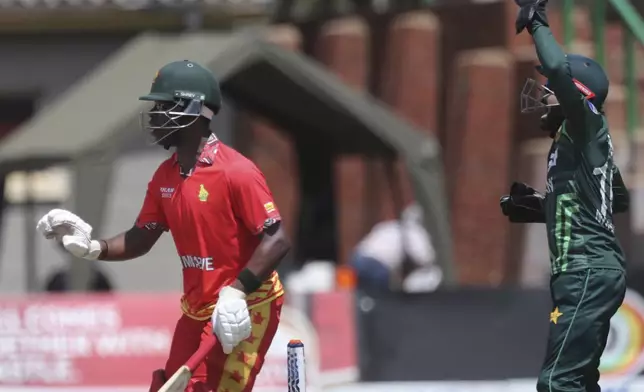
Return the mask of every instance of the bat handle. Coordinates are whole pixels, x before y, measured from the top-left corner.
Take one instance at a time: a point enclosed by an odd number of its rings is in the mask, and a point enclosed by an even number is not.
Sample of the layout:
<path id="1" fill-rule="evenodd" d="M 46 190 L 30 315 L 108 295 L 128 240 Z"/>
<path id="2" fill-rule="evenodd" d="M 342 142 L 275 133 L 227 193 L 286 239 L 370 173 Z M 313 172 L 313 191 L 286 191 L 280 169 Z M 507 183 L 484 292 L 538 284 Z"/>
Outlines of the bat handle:
<path id="1" fill-rule="evenodd" d="M 213 335 L 208 338 L 208 340 L 202 343 L 194 354 L 187 360 L 185 364 L 190 370 L 192 372 L 203 362 L 205 358 L 208 354 L 217 344 L 217 338 Z"/>

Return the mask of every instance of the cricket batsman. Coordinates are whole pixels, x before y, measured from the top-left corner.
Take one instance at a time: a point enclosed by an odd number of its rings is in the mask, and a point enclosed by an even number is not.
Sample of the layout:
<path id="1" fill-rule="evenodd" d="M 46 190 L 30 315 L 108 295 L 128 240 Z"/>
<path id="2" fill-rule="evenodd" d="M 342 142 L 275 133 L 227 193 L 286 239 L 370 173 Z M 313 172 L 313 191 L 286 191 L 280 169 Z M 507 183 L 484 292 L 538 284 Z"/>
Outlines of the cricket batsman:
<path id="1" fill-rule="evenodd" d="M 213 391 L 250 392 L 278 326 L 284 291 L 275 268 L 291 247 L 281 225 L 280 215 L 262 173 L 252 162 L 230 147 L 220 142 L 210 130 L 210 122 L 221 108 L 221 94 L 218 82 L 209 70 L 192 61 L 185 60 L 168 63 L 157 72 L 149 93 L 139 98 L 152 103 L 151 111 L 142 113 L 142 126 L 150 131 L 155 141 L 166 149 L 174 148 L 174 153 L 159 166 L 149 183 L 141 211 L 132 228 L 110 239 L 92 239 L 92 226 L 71 212 L 59 209 L 50 210 L 38 223 L 38 229 L 46 238 L 60 241 L 66 250 L 77 257 L 91 260 L 120 261 L 134 259 L 147 253 L 165 231 L 171 231 L 183 271 L 182 317 L 178 320 L 165 369 L 154 371 L 150 392 L 157 391 L 172 374 L 187 361 L 203 341 L 215 334 L 218 344 L 194 372 L 186 390 L 198 392 Z"/>
<path id="2" fill-rule="evenodd" d="M 520 7 L 516 23 L 517 34 L 526 29 L 532 36 L 541 66 L 536 68 L 548 79 L 544 87 L 529 79 L 521 95 L 521 108 L 524 113 L 540 109 L 546 112 L 541 119 L 541 128 L 549 133 L 553 140 L 547 159 L 547 176 L 545 196 L 525 184 L 513 183 L 509 195 L 501 197 L 501 209 L 511 222 L 529 223 L 540 222 L 546 224 L 551 266 L 550 289 L 553 309 L 550 315 L 549 334 L 546 354 L 536 388 L 541 392 L 599 392 L 599 370 L 600 358 L 605 348 L 610 327 L 610 320 L 622 303 L 626 292 L 624 255 L 615 234 L 612 214 L 627 211 L 629 203 L 628 193 L 613 158 L 613 148 L 603 107 L 609 90 L 608 79 L 602 67 L 590 58 L 564 53 L 553 37 L 546 15 L 547 0 L 515 0 Z"/>

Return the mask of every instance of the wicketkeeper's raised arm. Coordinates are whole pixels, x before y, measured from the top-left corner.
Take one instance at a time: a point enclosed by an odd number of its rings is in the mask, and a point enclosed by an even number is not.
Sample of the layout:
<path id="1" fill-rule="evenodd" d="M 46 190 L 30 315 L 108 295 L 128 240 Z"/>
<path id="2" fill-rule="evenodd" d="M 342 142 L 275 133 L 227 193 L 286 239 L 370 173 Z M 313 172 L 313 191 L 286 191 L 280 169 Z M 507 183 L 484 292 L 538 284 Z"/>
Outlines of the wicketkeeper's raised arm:
<path id="1" fill-rule="evenodd" d="M 540 63 L 540 72 L 548 78 L 548 86 L 555 94 L 567 119 L 573 124 L 577 123 L 582 124 L 586 111 L 585 104 L 580 91 L 580 86 L 575 83 L 566 55 L 554 37 L 548 23 L 546 12 L 547 0 L 536 1 L 532 0 L 516 0 L 517 4 L 521 7 L 516 24 L 518 34 L 526 28 L 532 36 Z"/>
<path id="2" fill-rule="evenodd" d="M 574 123 L 582 123 L 586 112 L 585 104 L 579 89 L 574 80 L 565 54 L 553 36 L 549 27 L 539 20 L 534 20 L 531 31 L 535 45 L 537 54 L 541 64 L 541 71 L 548 79 L 548 87 L 553 90 L 558 100 L 567 119 Z"/>

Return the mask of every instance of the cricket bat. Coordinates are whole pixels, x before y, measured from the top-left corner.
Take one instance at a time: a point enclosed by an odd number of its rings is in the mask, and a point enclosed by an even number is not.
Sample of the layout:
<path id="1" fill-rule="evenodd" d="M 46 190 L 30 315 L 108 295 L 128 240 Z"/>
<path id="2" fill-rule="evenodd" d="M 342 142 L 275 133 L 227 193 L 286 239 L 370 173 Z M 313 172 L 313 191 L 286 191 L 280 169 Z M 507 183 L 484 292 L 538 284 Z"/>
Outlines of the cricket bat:
<path id="1" fill-rule="evenodd" d="M 178 369 L 165 383 L 157 392 L 184 392 L 184 391 L 190 380 L 194 371 L 204 360 L 206 356 L 215 346 L 217 342 L 215 336 L 211 336 L 206 342 L 202 343 L 196 352 L 187 360 L 185 364 Z"/>

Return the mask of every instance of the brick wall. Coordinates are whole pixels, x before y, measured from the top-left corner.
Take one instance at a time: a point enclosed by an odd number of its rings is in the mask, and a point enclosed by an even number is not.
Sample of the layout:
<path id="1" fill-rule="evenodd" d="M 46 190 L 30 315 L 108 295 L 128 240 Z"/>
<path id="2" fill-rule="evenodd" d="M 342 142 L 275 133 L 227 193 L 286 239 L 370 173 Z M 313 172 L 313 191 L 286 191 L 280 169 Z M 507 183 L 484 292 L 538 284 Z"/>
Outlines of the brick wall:
<path id="1" fill-rule="evenodd" d="M 454 255 L 460 280 L 470 285 L 498 285 L 515 279 L 518 274 L 517 261 L 521 252 L 520 230 L 512 229 L 499 213 L 498 198 L 507 191 L 512 180 L 520 178 L 527 169 L 523 169 L 517 152 L 520 144 L 529 139 L 543 137 L 535 125 L 535 118 L 523 117 L 518 114 L 519 93 L 526 77 L 536 77 L 533 67 L 536 61 L 529 37 L 514 35 L 515 6 L 512 0 L 464 7 L 445 7 L 432 11 L 415 11 L 388 18 L 354 16 L 292 27 L 291 35 L 281 33 L 288 49 L 305 51 L 354 89 L 373 92 L 395 112 L 430 135 L 437 135 L 443 144 L 447 183 L 450 196 L 454 243 Z M 346 262 L 354 246 L 376 221 L 394 218 L 397 212 L 392 202 L 391 187 L 383 174 L 383 162 L 359 156 L 344 156 L 335 162 L 335 185 L 339 262 Z M 287 220 L 294 222 L 298 210 L 297 179 L 293 146 L 286 136 L 254 119 L 251 123 L 250 153 L 265 173 Z M 413 193 L 403 167 L 399 164 L 397 168 L 405 202 L 413 201 Z M 560 18 L 553 12 L 552 25 L 556 35 L 560 35 Z M 293 224 L 286 222 L 290 232 L 294 232 Z"/>

